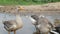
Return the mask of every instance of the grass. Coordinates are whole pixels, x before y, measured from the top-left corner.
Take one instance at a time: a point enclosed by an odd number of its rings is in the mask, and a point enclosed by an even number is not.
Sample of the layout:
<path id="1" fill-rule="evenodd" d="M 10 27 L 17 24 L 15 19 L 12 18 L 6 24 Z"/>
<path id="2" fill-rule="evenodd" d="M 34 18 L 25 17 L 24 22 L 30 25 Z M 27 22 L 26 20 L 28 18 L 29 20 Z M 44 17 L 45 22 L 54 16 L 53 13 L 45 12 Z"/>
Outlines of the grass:
<path id="1" fill-rule="evenodd" d="M 33 0 L 35 1 L 31 0 L 0 0 L 0 5 L 35 5 L 40 4 L 38 5 L 43 4 L 53 2 L 60 2 L 60 0 L 46 0 L 48 1 L 44 0 L 39 0 L 41 1 Z"/>
<path id="2" fill-rule="evenodd" d="M 17 2 L 9 0 L 0 0 L 0 5 L 10 5 L 19 4 Z"/>

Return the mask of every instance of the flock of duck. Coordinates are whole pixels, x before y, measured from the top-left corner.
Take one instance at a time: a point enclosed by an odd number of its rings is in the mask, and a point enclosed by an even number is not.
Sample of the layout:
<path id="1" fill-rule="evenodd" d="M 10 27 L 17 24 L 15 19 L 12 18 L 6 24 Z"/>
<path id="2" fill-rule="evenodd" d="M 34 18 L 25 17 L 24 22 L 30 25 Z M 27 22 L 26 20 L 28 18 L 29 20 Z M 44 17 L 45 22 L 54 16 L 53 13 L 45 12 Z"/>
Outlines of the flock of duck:
<path id="1" fill-rule="evenodd" d="M 25 16 L 28 18 L 32 21 L 32 23 L 35 27 L 36 28 L 36 32 L 38 32 L 40 34 L 60 34 L 58 30 L 58 33 L 57 30 L 56 26 L 53 26 L 55 25 L 51 23 L 45 16 L 41 15 L 40 16 L 34 15 L 30 15 L 32 16 Z M 4 27 L 8 32 L 8 34 L 10 34 L 10 32 L 14 32 L 14 34 L 16 34 L 16 30 L 21 29 L 23 26 L 23 22 L 20 16 L 20 15 L 17 14 L 16 16 L 16 20 L 12 20 L 8 21 L 8 20 L 3 22 L 4 26 Z"/>

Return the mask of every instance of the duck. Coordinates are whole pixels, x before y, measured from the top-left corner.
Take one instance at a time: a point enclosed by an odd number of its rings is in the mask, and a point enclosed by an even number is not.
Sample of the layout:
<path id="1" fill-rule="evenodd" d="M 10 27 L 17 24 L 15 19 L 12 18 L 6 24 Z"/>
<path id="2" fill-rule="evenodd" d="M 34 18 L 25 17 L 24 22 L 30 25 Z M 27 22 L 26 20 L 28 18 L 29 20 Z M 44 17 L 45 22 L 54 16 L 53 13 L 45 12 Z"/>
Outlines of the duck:
<path id="1" fill-rule="evenodd" d="M 4 26 L 4 27 L 8 32 L 8 34 L 10 34 L 10 32 L 14 32 L 14 34 L 16 34 L 16 30 L 21 29 L 23 26 L 23 22 L 19 14 L 16 14 L 16 19 L 14 20 L 8 20 L 3 22 Z"/>

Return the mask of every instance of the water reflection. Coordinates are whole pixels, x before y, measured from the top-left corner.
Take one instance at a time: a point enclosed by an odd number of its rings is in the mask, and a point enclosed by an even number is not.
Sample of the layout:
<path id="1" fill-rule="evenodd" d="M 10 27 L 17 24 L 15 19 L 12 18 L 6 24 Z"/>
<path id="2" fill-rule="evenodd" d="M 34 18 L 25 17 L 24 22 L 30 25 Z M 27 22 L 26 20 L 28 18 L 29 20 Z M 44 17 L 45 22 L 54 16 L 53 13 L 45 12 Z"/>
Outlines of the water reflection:
<path id="1" fill-rule="evenodd" d="M 34 34 L 35 34 L 35 30 L 36 32 L 34 25 L 32 25 L 31 20 L 30 20 L 24 16 L 21 16 L 22 20 L 23 20 L 24 26 L 22 29 L 17 30 L 17 34 L 33 34 L 34 31 Z M 9 14 L 3 13 L 5 14 L 1 13 L 0 14 L 0 34 L 8 34 L 8 32 L 4 29 L 3 25 L 3 21 L 8 20 L 14 20 L 15 19 L 15 15 Z M 48 17 L 45 18 L 48 18 L 53 24 L 53 22 L 55 18 L 60 18 L 60 15 L 54 15 L 56 16 L 48 15 L 44 15 Z M 13 34 L 12 32 L 11 34 Z"/>

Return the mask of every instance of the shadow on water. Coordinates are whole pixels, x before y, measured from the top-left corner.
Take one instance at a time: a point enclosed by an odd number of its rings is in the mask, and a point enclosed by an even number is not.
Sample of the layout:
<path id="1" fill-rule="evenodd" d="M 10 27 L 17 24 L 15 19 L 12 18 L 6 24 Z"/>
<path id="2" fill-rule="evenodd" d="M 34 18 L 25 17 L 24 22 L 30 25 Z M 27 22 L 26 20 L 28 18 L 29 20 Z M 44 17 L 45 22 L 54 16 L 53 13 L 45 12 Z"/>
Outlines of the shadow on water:
<path id="1" fill-rule="evenodd" d="M 21 17 L 23 21 L 24 25 L 22 29 L 17 30 L 17 34 L 38 34 L 35 29 L 34 25 L 32 25 L 31 20 L 30 20 L 24 16 L 21 16 Z M 8 20 L 15 20 L 16 16 L 15 18 L 15 15 L 3 13 L 0 13 L 0 34 L 8 34 L 8 32 L 4 29 L 3 25 L 3 21 Z M 51 16 L 53 15 L 49 16 L 50 15 L 44 15 L 48 17 L 47 18 L 53 23 L 54 19 L 56 18 L 60 18 L 60 15 Z M 13 34 L 12 32 L 11 34 Z"/>

